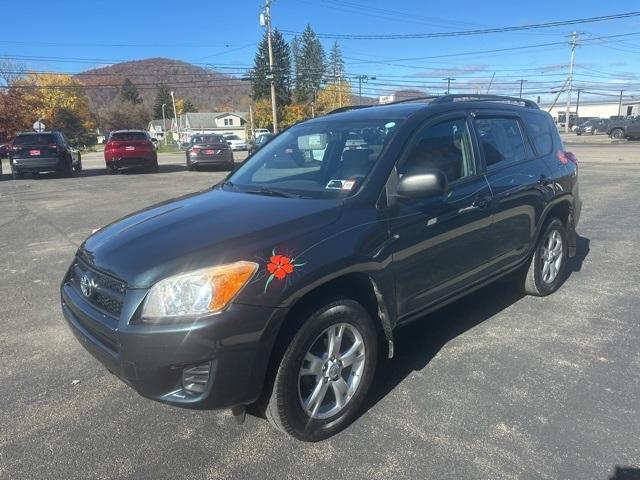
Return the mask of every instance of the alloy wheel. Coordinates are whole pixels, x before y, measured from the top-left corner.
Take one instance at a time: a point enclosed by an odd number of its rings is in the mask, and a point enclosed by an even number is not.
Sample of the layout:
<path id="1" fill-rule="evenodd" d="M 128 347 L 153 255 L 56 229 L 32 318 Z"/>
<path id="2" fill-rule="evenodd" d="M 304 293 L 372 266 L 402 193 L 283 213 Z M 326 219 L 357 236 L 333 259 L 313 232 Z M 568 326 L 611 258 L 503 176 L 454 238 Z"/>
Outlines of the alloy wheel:
<path id="1" fill-rule="evenodd" d="M 564 253 L 561 233 L 557 230 L 551 230 L 547 235 L 541 247 L 541 277 L 544 283 L 550 284 L 554 282 L 558 276 L 563 260 L 563 253 Z"/>
<path id="2" fill-rule="evenodd" d="M 343 410 L 356 393 L 361 382 L 366 360 L 365 344 L 362 335 L 354 325 L 347 323 L 339 323 L 331 326 L 323 331 L 313 342 L 304 357 L 298 376 L 298 394 L 301 406 L 308 416 L 314 419 L 324 419 L 332 417 Z"/>

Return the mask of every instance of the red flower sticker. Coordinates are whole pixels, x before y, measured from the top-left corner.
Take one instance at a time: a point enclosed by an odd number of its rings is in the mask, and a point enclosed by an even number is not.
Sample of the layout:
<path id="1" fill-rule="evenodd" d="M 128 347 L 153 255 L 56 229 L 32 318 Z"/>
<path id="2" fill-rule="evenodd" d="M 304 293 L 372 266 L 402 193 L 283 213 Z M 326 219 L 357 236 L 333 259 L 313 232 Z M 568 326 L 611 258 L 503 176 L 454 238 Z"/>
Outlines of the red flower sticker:
<path id="1" fill-rule="evenodd" d="M 283 255 L 275 255 L 270 257 L 270 261 L 267 265 L 267 270 L 272 274 L 279 280 L 283 280 L 287 275 L 293 273 L 294 269 L 294 264 L 291 263 L 291 259 Z"/>
<path id="2" fill-rule="evenodd" d="M 295 263 L 295 260 L 287 255 L 276 254 L 275 249 L 274 249 L 265 268 L 269 274 L 268 278 L 267 278 L 264 291 L 266 292 L 269 285 L 273 280 L 274 278 L 281 281 L 294 272 L 296 268 L 304 265 L 304 263 Z"/>

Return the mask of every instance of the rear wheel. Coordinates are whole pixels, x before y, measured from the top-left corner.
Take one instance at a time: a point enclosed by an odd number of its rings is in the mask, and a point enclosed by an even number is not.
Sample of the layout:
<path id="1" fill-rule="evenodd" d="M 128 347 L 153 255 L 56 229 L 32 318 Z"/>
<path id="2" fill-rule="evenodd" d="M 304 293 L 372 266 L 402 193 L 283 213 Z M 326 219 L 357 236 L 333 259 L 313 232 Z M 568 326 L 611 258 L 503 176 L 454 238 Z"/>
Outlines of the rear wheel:
<path id="1" fill-rule="evenodd" d="M 72 158 L 69 158 L 67 162 L 65 164 L 62 171 L 63 176 L 68 177 L 73 177 L 76 175 L 76 171 L 74 168 Z"/>
<path id="2" fill-rule="evenodd" d="M 12 169 L 12 178 L 15 180 L 22 179 L 24 174 L 17 169 Z"/>
<path id="3" fill-rule="evenodd" d="M 159 166 L 158 162 L 157 157 L 153 159 L 151 165 L 151 171 L 154 172 L 159 172 Z"/>
<path id="4" fill-rule="evenodd" d="M 525 292 L 531 295 L 540 296 L 546 296 L 556 291 L 562 282 L 568 257 L 567 235 L 565 226 L 559 219 L 553 218 L 547 224 L 540 237 L 526 274 L 524 285 Z"/>
<path id="5" fill-rule="evenodd" d="M 360 304 L 350 299 L 341 298 L 312 310 L 310 315 L 294 336 L 287 348 L 278 367 L 273 386 L 265 411 L 266 418 L 276 428 L 302 441 L 316 441 L 325 439 L 343 429 L 353 420 L 365 398 L 374 377 L 378 349 L 376 331 L 372 318 Z"/>
<path id="6" fill-rule="evenodd" d="M 76 174 L 80 174 L 78 173 L 82 172 L 82 160 L 80 154 L 78 157 L 78 161 L 75 167 L 75 170 Z"/>
<path id="7" fill-rule="evenodd" d="M 622 139 L 624 136 L 624 132 L 622 129 L 618 128 L 614 129 L 613 129 L 610 134 L 612 138 L 617 139 Z"/>

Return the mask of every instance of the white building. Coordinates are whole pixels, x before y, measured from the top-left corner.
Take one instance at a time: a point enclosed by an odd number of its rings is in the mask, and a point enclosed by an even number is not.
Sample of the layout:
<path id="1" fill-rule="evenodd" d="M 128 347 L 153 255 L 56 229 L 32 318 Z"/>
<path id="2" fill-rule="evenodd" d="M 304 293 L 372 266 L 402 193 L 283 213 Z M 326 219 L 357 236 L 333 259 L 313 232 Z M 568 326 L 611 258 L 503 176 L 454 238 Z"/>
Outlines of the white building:
<path id="1" fill-rule="evenodd" d="M 580 118 L 591 117 L 608 118 L 619 115 L 624 117 L 634 115 L 640 115 L 640 101 L 634 100 L 635 101 L 623 100 L 621 105 L 616 100 L 602 101 L 581 101 L 578 106 L 574 95 L 570 110 L 571 117 L 575 117 L 577 112 Z M 541 104 L 540 108 L 549 112 L 557 123 L 564 122 L 564 118 L 566 110 L 566 100 L 561 99 L 549 111 L 550 105 Z"/>
<path id="2" fill-rule="evenodd" d="M 247 136 L 246 129 L 246 112 L 200 112 L 196 113 L 187 113 L 179 116 L 179 121 L 181 142 L 187 142 L 193 134 L 205 134 L 209 133 L 226 134 L 228 133 L 237 135 L 241 139 L 246 140 Z"/>

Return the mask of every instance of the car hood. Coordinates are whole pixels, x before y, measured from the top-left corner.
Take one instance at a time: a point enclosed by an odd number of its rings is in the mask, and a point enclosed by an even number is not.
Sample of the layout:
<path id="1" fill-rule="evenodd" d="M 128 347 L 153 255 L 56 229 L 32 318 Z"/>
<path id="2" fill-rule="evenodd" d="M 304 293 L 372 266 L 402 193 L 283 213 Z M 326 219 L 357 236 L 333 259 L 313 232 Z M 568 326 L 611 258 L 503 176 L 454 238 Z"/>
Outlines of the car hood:
<path id="1" fill-rule="evenodd" d="M 342 204 L 341 200 L 318 200 L 276 197 L 212 189 L 159 204 L 123 218 L 97 231 L 84 242 L 79 250 L 79 255 L 93 266 L 126 282 L 130 288 L 148 288 L 162 278 L 178 273 L 240 260 L 254 260 L 265 251 L 301 235 L 322 229 L 339 218 Z"/>

